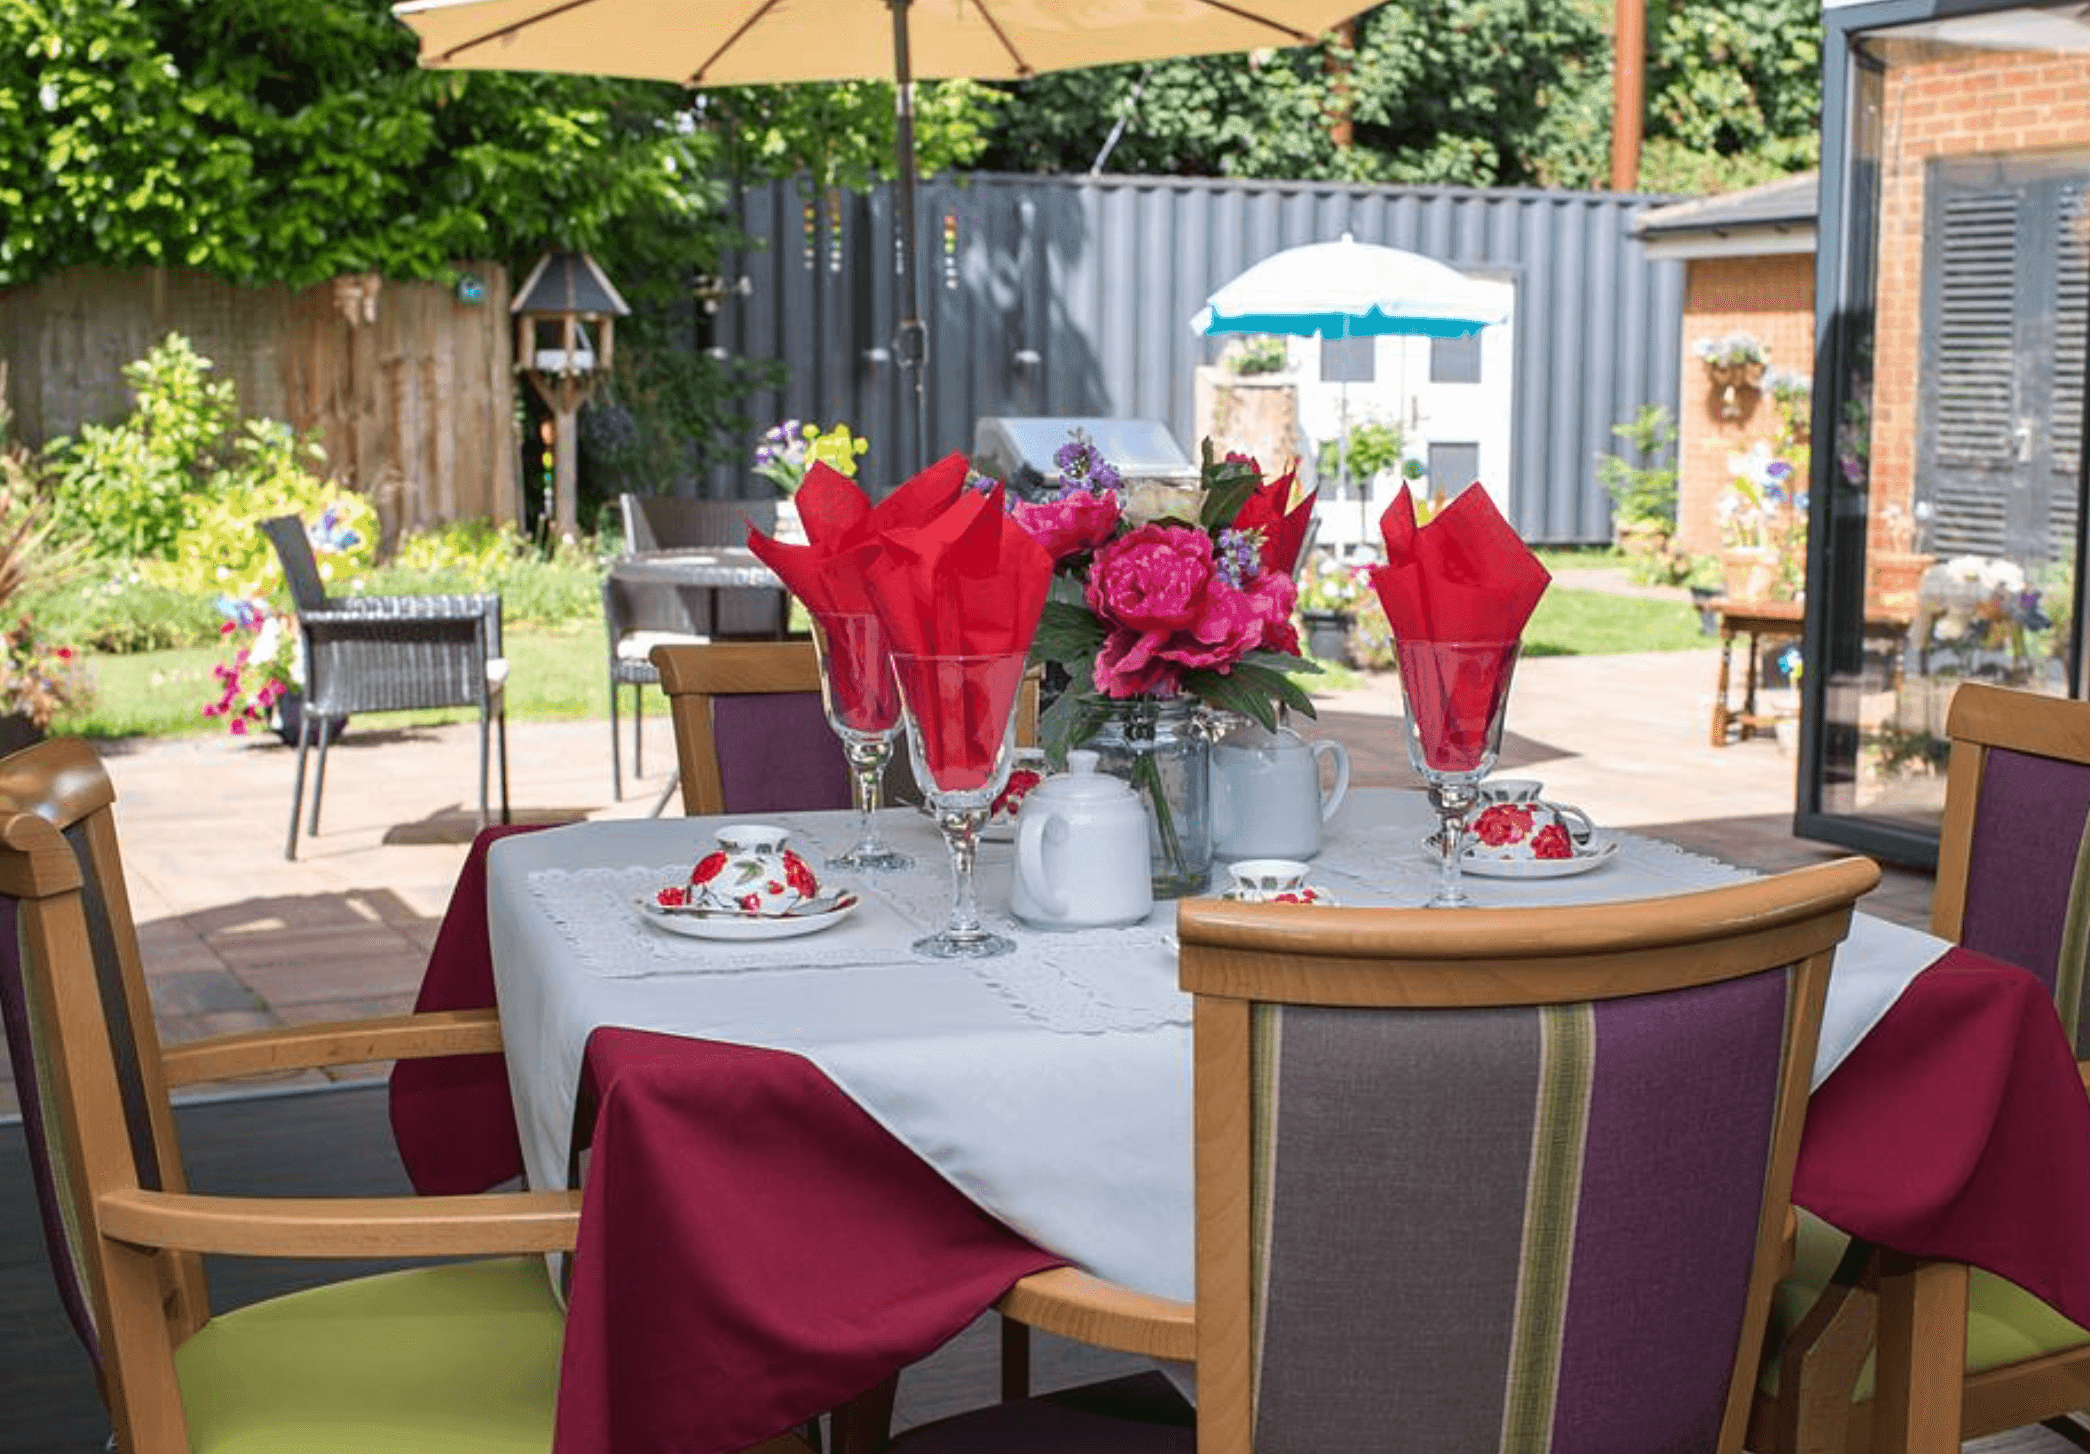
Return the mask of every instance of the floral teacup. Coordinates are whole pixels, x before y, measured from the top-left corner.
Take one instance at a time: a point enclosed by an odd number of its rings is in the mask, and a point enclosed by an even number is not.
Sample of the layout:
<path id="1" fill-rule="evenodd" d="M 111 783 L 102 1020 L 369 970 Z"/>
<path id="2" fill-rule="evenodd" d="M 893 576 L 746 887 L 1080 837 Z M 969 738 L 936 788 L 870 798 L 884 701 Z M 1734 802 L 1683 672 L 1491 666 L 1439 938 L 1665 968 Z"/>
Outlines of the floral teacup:
<path id="1" fill-rule="evenodd" d="M 688 886 L 672 904 L 668 896 L 679 892 L 674 888 L 661 891 L 661 902 L 668 907 L 692 907 L 760 916 L 782 915 L 818 894 L 817 878 L 803 857 L 785 847 L 789 831 L 776 825 L 732 824 L 716 830 L 718 849 L 702 857 L 693 868 Z"/>
<path id="2" fill-rule="evenodd" d="M 1233 863 L 1228 870 L 1233 883 L 1222 895 L 1224 899 L 1246 903 L 1284 903 L 1332 906 L 1337 902 L 1325 889 L 1305 883 L 1309 865 L 1301 861 L 1280 859 L 1250 859 Z"/>
<path id="3" fill-rule="evenodd" d="M 1578 809 L 1549 803 L 1534 797 L 1528 800 L 1487 802 L 1467 822 L 1465 853 L 1472 858 L 1502 861 L 1561 860 L 1574 858 L 1579 843 L 1587 842 L 1595 829 L 1590 819 Z"/>

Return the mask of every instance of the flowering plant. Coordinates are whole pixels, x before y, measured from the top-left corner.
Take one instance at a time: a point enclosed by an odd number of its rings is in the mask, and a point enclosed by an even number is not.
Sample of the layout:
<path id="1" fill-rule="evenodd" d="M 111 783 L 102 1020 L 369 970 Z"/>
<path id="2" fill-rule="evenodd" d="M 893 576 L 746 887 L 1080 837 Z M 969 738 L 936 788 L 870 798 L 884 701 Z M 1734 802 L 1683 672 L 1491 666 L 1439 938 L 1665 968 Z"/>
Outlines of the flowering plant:
<path id="1" fill-rule="evenodd" d="M 221 638 L 232 654 L 211 669 L 220 689 L 217 699 L 203 705 L 202 716 L 224 720 L 231 735 L 245 736 L 251 726 L 269 724 L 283 696 L 302 685 L 302 667 L 294 617 L 276 611 L 262 600 L 224 597 L 216 603 L 227 619 L 220 628 Z"/>
<path id="2" fill-rule="evenodd" d="M 1768 363 L 1769 349 L 1748 332 L 1735 332 L 1721 336 L 1700 338 L 1693 343 L 1693 353 L 1711 368 L 1728 368 L 1751 364 L 1762 365 Z"/>
<path id="3" fill-rule="evenodd" d="M 822 462 L 845 477 L 855 477 L 856 457 L 868 451 L 868 440 L 853 436 L 847 424 L 837 424 L 824 433 L 817 424 L 786 419 L 765 432 L 758 441 L 753 456 L 754 472 L 772 481 L 785 496 L 793 495 L 800 486 L 811 463 Z"/>
<path id="4" fill-rule="evenodd" d="M 1292 616 L 1297 594 L 1292 575 L 1311 515 L 1312 497 L 1294 501 L 1295 470 L 1266 483 L 1256 462 L 1238 454 L 1217 460 L 1208 441 L 1197 481 L 1138 480 L 1126 485 L 1088 441 L 1076 438 L 1055 457 L 1063 480 L 1056 498 L 1011 504 L 1012 514 L 1054 556 L 1059 577 L 1033 643 L 1032 658 L 1064 668 L 1071 683 L 1041 721 L 1041 739 L 1055 757 L 1099 728 L 1111 701 L 1195 698 L 1214 708 L 1245 714 L 1273 728 L 1280 702 L 1312 716 L 1314 706 L 1291 676 L 1318 670 L 1301 655 Z"/>
<path id="5" fill-rule="evenodd" d="M 1919 581 L 1916 632 L 1926 673 L 2000 676 L 2007 680 L 2026 680 L 2033 665 L 2035 638 L 2054 627 L 2044 591 L 2028 580 L 2022 567 L 2007 558 L 1964 555 L 1928 568 Z"/>
<path id="6" fill-rule="evenodd" d="M 1369 566 L 1346 566 L 1326 550 L 1317 551 L 1302 567 L 1298 588 L 1298 606 L 1302 612 L 1351 614 L 1369 597 L 1375 599 L 1368 580 Z"/>
<path id="7" fill-rule="evenodd" d="M 47 642 L 29 616 L 20 616 L 13 627 L 0 633 L 0 695 L 4 697 L 7 712 L 27 717 L 39 731 L 47 728 L 58 711 L 70 706 L 84 705 L 91 695 L 90 685 L 78 653 L 72 646 Z"/>

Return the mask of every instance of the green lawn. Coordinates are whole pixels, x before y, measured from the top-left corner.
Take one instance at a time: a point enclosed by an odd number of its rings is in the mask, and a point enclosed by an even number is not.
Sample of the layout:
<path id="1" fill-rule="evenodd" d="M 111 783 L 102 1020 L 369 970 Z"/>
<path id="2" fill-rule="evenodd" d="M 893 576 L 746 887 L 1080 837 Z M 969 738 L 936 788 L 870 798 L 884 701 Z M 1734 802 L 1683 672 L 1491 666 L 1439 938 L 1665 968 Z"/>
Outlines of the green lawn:
<path id="1" fill-rule="evenodd" d="M 196 648 L 90 658 L 97 698 L 88 710 L 60 717 L 53 730 L 96 738 L 175 735 L 224 731 L 221 724 L 201 717 L 202 705 L 217 696 L 210 668 L 220 659 L 217 650 Z M 1710 644 L 1699 632 L 1697 615 L 1688 605 L 1584 591 L 1554 589 L 1545 596 L 1526 633 L 1526 655 L 1540 656 L 1693 649 Z M 568 719 L 603 715 L 607 709 L 603 635 L 593 623 L 555 628 L 509 629 L 504 640 L 511 663 L 508 712 L 517 719 Z M 470 711 L 389 714 L 388 720 L 404 726 L 471 718 Z M 1311 685 L 1324 690 L 1357 683 L 1358 676 L 1333 667 Z"/>
<path id="2" fill-rule="evenodd" d="M 56 732 L 100 738 L 146 735 L 156 736 L 225 731 L 221 723 L 201 717 L 202 706 L 218 696 L 211 668 L 221 657 L 215 649 L 194 648 L 88 658 L 95 679 L 96 699 L 88 711 L 64 715 L 53 725 Z M 599 625 L 587 624 L 559 628 L 506 631 L 503 642 L 510 664 L 508 711 L 515 718 L 559 719 L 603 715 L 607 712 L 605 638 Z M 458 710 L 386 714 L 387 721 L 398 726 L 476 719 L 475 711 Z"/>

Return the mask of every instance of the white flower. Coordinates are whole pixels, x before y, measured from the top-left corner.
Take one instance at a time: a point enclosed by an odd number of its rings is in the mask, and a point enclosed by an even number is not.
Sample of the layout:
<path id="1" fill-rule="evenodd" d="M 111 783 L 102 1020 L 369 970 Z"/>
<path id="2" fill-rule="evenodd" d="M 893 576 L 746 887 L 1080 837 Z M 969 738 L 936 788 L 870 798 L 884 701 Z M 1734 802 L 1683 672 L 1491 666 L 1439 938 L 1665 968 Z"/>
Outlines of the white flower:
<path id="1" fill-rule="evenodd" d="M 1164 478 L 1145 477 L 1129 481 L 1122 496 L 1121 509 L 1126 519 L 1135 527 L 1166 519 L 1194 525 L 1198 522 L 1203 502 L 1203 485 L 1195 483 L 1177 483 Z"/>

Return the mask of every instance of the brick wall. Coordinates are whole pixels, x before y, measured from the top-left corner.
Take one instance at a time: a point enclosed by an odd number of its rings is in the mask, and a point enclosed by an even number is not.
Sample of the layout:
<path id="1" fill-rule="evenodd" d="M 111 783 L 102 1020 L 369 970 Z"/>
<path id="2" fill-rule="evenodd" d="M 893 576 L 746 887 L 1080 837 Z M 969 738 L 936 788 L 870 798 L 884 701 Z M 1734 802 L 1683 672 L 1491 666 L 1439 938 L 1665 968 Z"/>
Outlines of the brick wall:
<path id="1" fill-rule="evenodd" d="M 1885 118 L 1872 447 L 1869 554 L 1905 548 L 1894 537 L 1900 514 L 1912 501 L 1918 426 L 1917 397 L 1923 299 L 1925 190 L 1929 163 L 1938 158 L 1989 153 L 2020 154 L 2090 146 L 2090 57 L 1988 51 L 1900 66 L 1889 70 L 1883 108 Z"/>
<path id="2" fill-rule="evenodd" d="M 1728 455 L 1776 438 L 1780 425 L 1778 412 L 1767 392 L 1740 390 L 1734 401 L 1739 417 L 1725 418 L 1725 400 L 1692 348 L 1699 339 L 1741 332 L 1753 335 L 1769 352 L 1771 368 L 1811 375 L 1814 310 L 1814 257 L 1810 254 L 1692 260 L 1687 269 L 1678 430 L 1679 544 L 1697 553 L 1716 551 L 1720 544 L 1715 512 L 1718 496 L 1729 480 Z"/>

